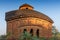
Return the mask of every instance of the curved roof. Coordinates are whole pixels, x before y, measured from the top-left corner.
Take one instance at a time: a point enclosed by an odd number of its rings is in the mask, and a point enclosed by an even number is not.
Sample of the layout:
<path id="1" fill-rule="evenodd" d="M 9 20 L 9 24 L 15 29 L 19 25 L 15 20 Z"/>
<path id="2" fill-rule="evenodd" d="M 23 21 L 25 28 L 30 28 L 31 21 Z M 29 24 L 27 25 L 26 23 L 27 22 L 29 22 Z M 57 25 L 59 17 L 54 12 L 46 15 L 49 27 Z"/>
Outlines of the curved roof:
<path id="1" fill-rule="evenodd" d="M 52 19 L 50 18 L 46 15 L 40 12 L 34 10 L 26 9 L 21 10 L 23 9 L 19 10 L 17 10 L 11 11 L 6 13 L 6 18 L 4 19 L 9 20 L 10 20 L 18 18 L 22 18 L 23 16 L 23 18 L 28 17 L 33 17 L 43 19 L 48 21 L 52 23 L 53 23 Z M 27 7 L 32 7 L 33 9 L 33 7 L 27 4 L 24 4 L 18 8 L 29 6 Z"/>
<path id="2" fill-rule="evenodd" d="M 20 18 L 25 17 L 34 17 L 43 19 L 48 21 L 52 23 L 53 23 L 52 19 L 50 18 L 46 15 L 40 12 L 33 10 L 25 9 L 23 10 L 19 10 L 11 11 L 6 13 L 6 20 L 8 20 L 20 17 Z"/>

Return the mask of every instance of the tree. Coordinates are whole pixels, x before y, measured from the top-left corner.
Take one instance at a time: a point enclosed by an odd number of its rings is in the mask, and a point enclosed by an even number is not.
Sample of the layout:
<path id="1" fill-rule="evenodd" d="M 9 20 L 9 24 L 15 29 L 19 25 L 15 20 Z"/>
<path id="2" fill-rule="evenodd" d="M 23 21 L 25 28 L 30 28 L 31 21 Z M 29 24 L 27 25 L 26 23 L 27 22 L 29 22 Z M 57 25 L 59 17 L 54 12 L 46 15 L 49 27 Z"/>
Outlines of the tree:
<path id="1" fill-rule="evenodd" d="M 10 33 L 7 33 L 7 35 L 2 35 L 0 36 L 0 40 L 7 40 L 7 39 L 10 35 Z"/>
<path id="2" fill-rule="evenodd" d="M 57 36 L 58 32 L 55 26 L 52 26 L 52 32 L 54 39 L 55 40 L 57 40 Z"/>
<path id="3" fill-rule="evenodd" d="M 31 34 L 27 32 L 23 33 L 23 34 L 19 36 L 18 40 L 40 40 L 36 37 L 38 36 L 31 36 Z"/>
<path id="4" fill-rule="evenodd" d="M 0 38 L 0 40 L 6 40 L 6 35 L 1 35 Z"/>
<path id="5" fill-rule="evenodd" d="M 28 39 L 31 40 L 31 35 L 28 33 L 27 32 L 23 33 L 23 34 L 19 36 L 18 40 L 23 40 L 26 39 L 24 40 Z"/>

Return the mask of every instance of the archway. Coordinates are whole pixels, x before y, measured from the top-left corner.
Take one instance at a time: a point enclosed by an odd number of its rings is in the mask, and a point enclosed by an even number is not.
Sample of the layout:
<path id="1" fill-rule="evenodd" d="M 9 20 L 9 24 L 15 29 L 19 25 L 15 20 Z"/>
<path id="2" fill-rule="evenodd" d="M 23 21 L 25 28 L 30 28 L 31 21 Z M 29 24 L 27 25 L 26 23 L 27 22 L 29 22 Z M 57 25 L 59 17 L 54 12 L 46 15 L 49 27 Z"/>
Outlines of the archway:
<path id="1" fill-rule="evenodd" d="M 33 29 L 31 29 L 30 32 L 31 36 L 33 36 Z"/>
<path id="2" fill-rule="evenodd" d="M 36 34 L 38 38 L 39 36 L 39 29 L 37 29 Z"/>
<path id="3" fill-rule="evenodd" d="M 24 29 L 23 33 L 24 33 L 28 30 Z"/>

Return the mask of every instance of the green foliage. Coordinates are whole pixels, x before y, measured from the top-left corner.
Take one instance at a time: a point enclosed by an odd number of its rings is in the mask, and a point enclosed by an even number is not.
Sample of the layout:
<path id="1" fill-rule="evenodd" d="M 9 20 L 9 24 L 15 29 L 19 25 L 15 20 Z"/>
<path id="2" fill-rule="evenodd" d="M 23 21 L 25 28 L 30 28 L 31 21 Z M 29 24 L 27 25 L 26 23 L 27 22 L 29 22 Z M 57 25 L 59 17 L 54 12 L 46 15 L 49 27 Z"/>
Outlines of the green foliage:
<path id="1" fill-rule="evenodd" d="M 40 40 L 46 40 L 46 38 L 42 37 L 40 37 Z"/>
<path id="2" fill-rule="evenodd" d="M 18 40 L 47 40 L 46 38 L 42 37 L 39 38 L 37 36 L 31 36 L 31 34 L 27 32 L 24 33 L 22 35 L 20 35 Z M 59 39 L 57 37 L 54 36 L 55 37 L 49 38 L 48 40 L 60 40 L 60 38 Z M 60 35 L 60 34 L 59 34 Z M 60 37 L 60 36 L 59 37 Z"/>
<path id="3" fill-rule="evenodd" d="M 46 38 L 42 37 L 38 38 L 40 37 L 35 36 L 31 36 L 31 34 L 27 32 L 23 33 L 23 34 L 19 36 L 18 40 L 46 40 Z"/>
<path id="4" fill-rule="evenodd" d="M 23 33 L 23 34 L 19 36 L 18 40 L 30 39 L 29 40 L 31 39 L 31 35 L 28 33 L 27 32 Z"/>
<path id="5" fill-rule="evenodd" d="M 0 40 L 6 40 L 6 35 L 1 35 L 0 38 Z"/>
<path id="6" fill-rule="evenodd" d="M 54 37 L 50 39 L 52 40 L 57 40 L 57 36 L 59 32 L 57 30 L 55 26 L 52 27 L 52 32 L 53 36 L 51 37 Z"/>
<path id="7" fill-rule="evenodd" d="M 36 36 L 32 36 L 32 40 L 38 40 L 40 39 Z"/>
<path id="8" fill-rule="evenodd" d="M 60 34 L 59 32 L 56 36 L 58 40 L 60 40 Z"/>
<path id="9" fill-rule="evenodd" d="M 20 36 L 18 39 L 19 40 L 39 40 L 38 37 L 34 36 L 31 36 L 31 34 L 26 32 L 21 35 Z"/>
<path id="10" fill-rule="evenodd" d="M 7 35 L 2 35 L 0 36 L 0 40 L 7 40 L 7 39 L 10 35 L 10 33 L 7 33 Z"/>

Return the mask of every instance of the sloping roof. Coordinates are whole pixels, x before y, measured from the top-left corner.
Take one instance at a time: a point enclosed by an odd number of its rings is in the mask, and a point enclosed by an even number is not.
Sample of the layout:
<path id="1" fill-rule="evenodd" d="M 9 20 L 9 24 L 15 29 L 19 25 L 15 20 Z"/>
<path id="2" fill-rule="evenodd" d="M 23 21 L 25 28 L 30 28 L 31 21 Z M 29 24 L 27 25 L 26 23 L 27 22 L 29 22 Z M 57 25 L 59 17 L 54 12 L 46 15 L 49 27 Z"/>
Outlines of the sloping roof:
<path id="1" fill-rule="evenodd" d="M 33 17 L 43 19 L 48 21 L 52 23 L 53 23 L 52 19 L 50 18 L 46 15 L 40 12 L 33 10 L 25 9 L 23 10 L 17 10 L 11 11 L 6 13 L 6 20 L 9 20 L 17 18 L 22 18 L 23 17 L 23 18 L 26 17 Z M 21 17 L 21 16 L 22 16 L 22 17 Z"/>

